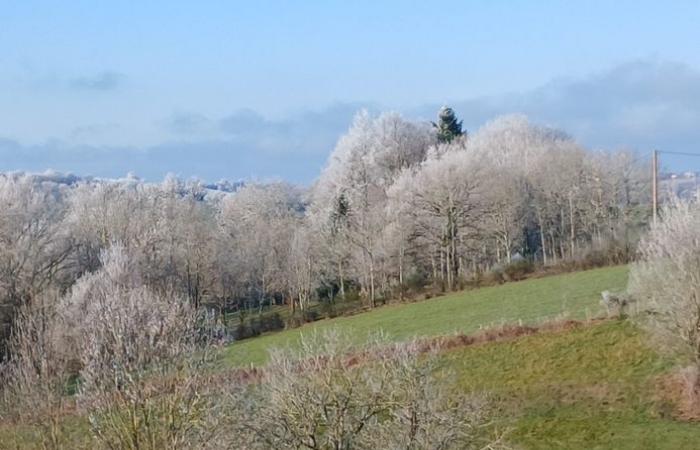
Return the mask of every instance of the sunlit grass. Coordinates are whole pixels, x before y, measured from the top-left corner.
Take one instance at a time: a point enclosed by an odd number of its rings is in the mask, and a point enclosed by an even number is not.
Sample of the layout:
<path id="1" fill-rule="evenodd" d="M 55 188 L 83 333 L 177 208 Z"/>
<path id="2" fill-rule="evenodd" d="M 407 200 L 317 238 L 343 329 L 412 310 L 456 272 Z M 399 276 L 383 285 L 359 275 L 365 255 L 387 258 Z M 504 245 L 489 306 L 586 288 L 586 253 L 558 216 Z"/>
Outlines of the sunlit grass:
<path id="1" fill-rule="evenodd" d="M 600 313 L 600 292 L 604 290 L 621 290 L 626 286 L 628 270 L 626 266 L 618 266 L 528 280 L 475 290 L 456 293 L 425 301 L 415 303 L 389 306 L 353 316 L 319 321 L 300 328 L 270 334 L 232 344 L 222 353 L 222 363 L 226 366 L 260 365 L 265 362 L 269 349 L 273 347 L 296 345 L 301 334 L 334 327 L 342 329 L 355 337 L 359 342 L 365 340 L 370 333 L 382 331 L 396 341 L 418 336 L 435 336 L 456 333 L 472 333 L 482 327 L 514 322 L 535 323 L 561 316 L 580 319 Z"/>
<path id="2" fill-rule="evenodd" d="M 501 413 L 499 420 L 502 427 L 510 429 L 509 438 L 518 448 L 539 449 L 563 448 L 570 449 L 673 449 L 697 448 L 700 437 L 700 425 L 675 421 L 660 412 L 654 389 L 657 376 L 671 368 L 671 363 L 646 346 L 643 333 L 628 322 L 614 321 L 566 332 L 540 334 L 509 341 L 458 349 L 445 353 L 445 364 L 458 373 L 458 389 L 465 391 L 489 391 L 500 405 Z"/>

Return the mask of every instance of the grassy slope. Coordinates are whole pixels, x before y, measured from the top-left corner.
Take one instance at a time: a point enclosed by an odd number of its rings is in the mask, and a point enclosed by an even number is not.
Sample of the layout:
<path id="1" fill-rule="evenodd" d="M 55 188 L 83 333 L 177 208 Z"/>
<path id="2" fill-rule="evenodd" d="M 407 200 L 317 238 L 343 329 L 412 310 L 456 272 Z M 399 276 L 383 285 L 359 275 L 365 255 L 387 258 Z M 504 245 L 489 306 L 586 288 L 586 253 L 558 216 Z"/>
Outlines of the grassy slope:
<path id="1" fill-rule="evenodd" d="M 510 341 L 453 350 L 445 355 L 447 365 L 459 373 L 459 389 L 491 392 L 502 406 L 501 425 L 510 429 L 509 440 L 519 447 L 530 449 L 674 449 L 697 448 L 700 437 L 700 425 L 675 421 L 665 413 L 670 407 L 655 399 L 654 386 L 659 375 L 670 368 L 671 363 L 661 358 L 646 346 L 641 332 L 628 322 L 608 322 L 570 332 L 541 334 Z"/>
<path id="2" fill-rule="evenodd" d="M 618 290 L 625 288 L 627 277 L 627 267 L 619 266 L 529 280 L 470 291 L 461 292 L 422 302 L 385 307 L 355 316 L 320 321 L 300 328 L 271 334 L 233 344 L 224 351 L 223 361 L 226 366 L 238 366 L 264 363 L 269 348 L 295 344 L 301 334 L 336 326 L 349 332 L 359 340 L 366 339 L 368 334 L 382 330 L 394 339 L 405 339 L 414 336 L 430 336 L 445 335 L 455 332 L 471 333 L 482 327 L 521 320 L 525 323 L 533 323 L 553 318 L 564 313 L 571 318 L 585 318 L 587 314 L 599 313 L 600 292 L 605 289 Z"/>

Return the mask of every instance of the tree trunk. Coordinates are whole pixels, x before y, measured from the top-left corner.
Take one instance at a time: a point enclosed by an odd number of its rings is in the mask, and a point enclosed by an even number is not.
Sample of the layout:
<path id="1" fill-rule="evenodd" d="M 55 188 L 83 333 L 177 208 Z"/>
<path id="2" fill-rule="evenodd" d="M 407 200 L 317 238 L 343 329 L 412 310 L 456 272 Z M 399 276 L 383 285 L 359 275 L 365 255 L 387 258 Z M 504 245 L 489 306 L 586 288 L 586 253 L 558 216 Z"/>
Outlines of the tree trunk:
<path id="1" fill-rule="evenodd" d="M 575 258 L 575 223 L 574 218 L 573 199 L 571 194 L 569 194 L 569 198 L 570 220 L 570 256 L 572 260 Z"/>
<path id="2" fill-rule="evenodd" d="M 370 266 L 369 270 L 370 278 L 370 303 L 372 309 L 376 306 L 375 301 L 375 283 L 374 262 L 373 258 L 370 254 Z"/>
<path id="3" fill-rule="evenodd" d="M 343 272 L 342 259 L 339 259 L 338 263 L 339 281 L 340 285 L 339 288 L 339 292 L 342 299 L 343 300 L 345 300 L 345 296 L 344 277 Z"/>
<path id="4" fill-rule="evenodd" d="M 546 248 L 547 250 L 545 235 L 544 225 L 541 216 L 541 215 L 538 211 L 537 217 L 538 217 L 540 237 L 542 250 L 543 259 L 543 263 L 546 267 L 547 263 L 547 255 Z"/>
<path id="5" fill-rule="evenodd" d="M 404 288 L 403 265 L 403 252 L 404 251 L 400 250 L 399 255 L 398 269 L 399 281 L 399 298 L 402 302 L 404 298 Z"/>

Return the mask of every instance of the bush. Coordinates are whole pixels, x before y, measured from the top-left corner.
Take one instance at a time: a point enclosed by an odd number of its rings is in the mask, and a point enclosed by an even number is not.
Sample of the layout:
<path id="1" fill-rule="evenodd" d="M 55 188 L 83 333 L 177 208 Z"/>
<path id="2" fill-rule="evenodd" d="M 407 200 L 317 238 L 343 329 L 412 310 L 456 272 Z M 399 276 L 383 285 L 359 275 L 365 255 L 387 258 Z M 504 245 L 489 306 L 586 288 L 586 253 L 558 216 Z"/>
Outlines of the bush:
<path id="1" fill-rule="evenodd" d="M 258 317 L 254 317 L 251 322 L 251 327 L 257 330 L 257 334 L 259 334 L 271 331 L 275 331 L 284 329 L 285 325 L 279 313 L 275 312 L 276 313 L 262 315 Z"/>
<path id="2" fill-rule="evenodd" d="M 301 326 L 307 323 L 314 322 L 320 318 L 320 314 L 315 310 L 307 309 L 296 314 L 288 318 L 286 324 L 286 328 L 296 328 Z"/>
<path id="3" fill-rule="evenodd" d="M 259 330 L 246 323 L 241 323 L 235 328 L 234 333 L 234 340 L 241 340 L 246 339 L 257 336 L 260 334 Z"/>
<path id="4" fill-rule="evenodd" d="M 477 278 L 478 283 L 476 287 L 480 287 L 484 285 L 502 284 L 506 282 L 506 278 L 504 268 L 500 266 L 497 266 L 490 270 L 485 277 L 481 277 Z"/>
<path id="5" fill-rule="evenodd" d="M 535 266 L 533 262 L 529 260 L 525 259 L 520 259 L 507 264 L 503 269 L 503 273 L 505 277 L 508 281 L 518 281 L 524 279 L 527 275 L 535 271 Z"/>
<path id="6" fill-rule="evenodd" d="M 482 395 L 460 396 L 449 392 L 448 374 L 443 370 L 437 379 L 437 358 L 434 350 L 423 357 L 419 343 L 391 344 L 379 340 L 360 347 L 353 346 L 350 339 L 331 331 L 302 339 L 301 351 L 273 351 L 269 365 L 264 369 L 261 382 L 231 394 L 231 411 L 230 448 L 263 449 L 280 448 L 359 449 L 414 449 L 433 448 L 450 449 L 497 448 L 483 433 L 487 423 L 487 405 Z"/>
<path id="7" fill-rule="evenodd" d="M 408 292 L 419 292 L 425 289 L 430 283 L 427 274 L 420 270 L 418 270 L 408 275 L 405 280 L 404 287 Z"/>
<path id="8" fill-rule="evenodd" d="M 606 309 L 608 316 L 622 318 L 626 316 L 630 305 L 630 300 L 626 294 L 618 293 L 613 293 L 606 290 L 601 293 L 601 303 Z"/>
<path id="9" fill-rule="evenodd" d="M 74 376 L 79 368 L 75 363 L 75 357 L 63 347 L 61 338 L 65 329 L 57 318 L 53 302 L 44 296 L 40 296 L 18 310 L 11 337 L 8 343 L 10 354 L 9 359 L 0 365 L 0 423 L 9 420 L 26 425 L 35 425 L 38 431 L 36 439 L 41 442 L 41 448 L 64 448 L 68 433 L 63 420 L 64 410 L 72 401 L 67 397 L 74 382 Z"/>
<path id="10" fill-rule="evenodd" d="M 262 333 L 281 330 L 285 328 L 285 323 L 280 314 L 276 312 L 253 317 L 247 320 L 242 320 L 235 328 L 233 332 L 233 336 L 235 340 L 242 340 L 258 336 Z"/>
<path id="11" fill-rule="evenodd" d="M 205 374 L 201 367 L 207 354 L 202 347 L 198 316 L 186 299 L 161 295 L 139 284 L 124 248 L 115 246 L 102 256 L 102 269 L 79 279 L 60 305 L 66 313 L 66 323 L 70 324 L 82 362 L 81 381 L 77 396 L 79 407 L 87 413 L 94 439 L 105 448 L 137 448 L 146 449 L 175 448 L 201 448 L 215 428 L 208 397 L 202 394 Z"/>
<path id="12" fill-rule="evenodd" d="M 693 363 L 696 367 L 700 368 L 700 330 L 697 326 L 700 322 L 700 205 L 682 202 L 678 202 L 663 209 L 660 222 L 652 227 L 648 235 L 642 239 L 639 246 L 640 260 L 632 266 L 630 274 L 629 293 L 638 303 L 639 313 L 636 320 L 649 330 L 655 344 L 662 348 L 683 352 Z M 697 385 L 691 391 L 697 391 Z"/>
<path id="13" fill-rule="evenodd" d="M 102 255 L 102 267 L 96 272 L 86 274 L 77 281 L 69 293 L 51 305 L 33 305 L 19 320 L 14 346 L 16 355 L 3 370 L 10 384 L 2 390 L 23 409 L 41 419 L 42 444 L 48 448 L 62 448 L 61 407 L 68 402 L 68 390 L 77 385 L 77 393 L 73 398 L 80 412 L 87 416 L 94 441 L 92 448 L 124 448 L 152 450 L 164 448 L 203 448 L 216 428 L 211 399 L 204 391 L 206 371 L 202 370 L 207 354 L 203 346 L 200 318 L 185 299 L 162 295 L 140 285 L 124 249 L 117 245 Z M 79 383 L 75 383 L 74 370 L 79 369 Z"/>

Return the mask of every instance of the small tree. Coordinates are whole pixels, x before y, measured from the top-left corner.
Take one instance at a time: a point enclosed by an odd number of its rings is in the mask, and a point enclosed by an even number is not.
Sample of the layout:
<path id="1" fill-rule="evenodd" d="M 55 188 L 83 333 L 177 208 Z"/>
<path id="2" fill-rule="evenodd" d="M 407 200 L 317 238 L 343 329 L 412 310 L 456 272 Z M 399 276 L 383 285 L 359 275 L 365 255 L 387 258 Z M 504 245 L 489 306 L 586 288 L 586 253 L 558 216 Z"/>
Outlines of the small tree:
<path id="1" fill-rule="evenodd" d="M 663 348 L 681 351 L 691 359 L 695 374 L 700 373 L 700 205 L 680 201 L 663 209 L 661 216 L 663 220 L 653 226 L 649 234 L 641 240 L 639 249 L 641 260 L 633 265 L 630 275 L 629 291 L 635 300 L 639 302 L 640 313 L 639 321 L 649 329 L 656 343 Z M 700 390 L 700 379 L 696 376 L 691 380 L 691 391 L 695 396 Z"/>
<path id="2" fill-rule="evenodd" d="M 438 116 L 438 124 L 433 123 L 433 124 L 437 130 L 437 135 L 439 143 L 449 143 L 465 134 L 462 128 L 462 121 L 458 120 L 452 108 L 444 106 L 440 110 Z"/>

